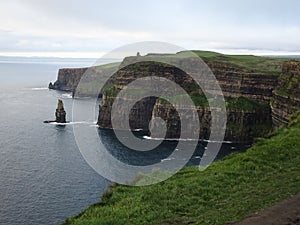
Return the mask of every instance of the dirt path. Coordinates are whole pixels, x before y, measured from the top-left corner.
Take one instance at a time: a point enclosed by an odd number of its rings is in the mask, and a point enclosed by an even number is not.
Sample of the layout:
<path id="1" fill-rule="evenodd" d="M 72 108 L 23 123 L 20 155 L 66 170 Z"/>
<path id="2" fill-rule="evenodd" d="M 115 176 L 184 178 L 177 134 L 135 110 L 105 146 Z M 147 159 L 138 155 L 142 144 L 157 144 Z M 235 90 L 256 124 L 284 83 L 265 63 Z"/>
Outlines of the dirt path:
<path id="1" fill-rule="evenodd" d="M 286 199 L 283 201 L 252 216 L 242 221 L 232 224 L 233 225 L 300 225 L 300 191 L 299 193 Z"/>

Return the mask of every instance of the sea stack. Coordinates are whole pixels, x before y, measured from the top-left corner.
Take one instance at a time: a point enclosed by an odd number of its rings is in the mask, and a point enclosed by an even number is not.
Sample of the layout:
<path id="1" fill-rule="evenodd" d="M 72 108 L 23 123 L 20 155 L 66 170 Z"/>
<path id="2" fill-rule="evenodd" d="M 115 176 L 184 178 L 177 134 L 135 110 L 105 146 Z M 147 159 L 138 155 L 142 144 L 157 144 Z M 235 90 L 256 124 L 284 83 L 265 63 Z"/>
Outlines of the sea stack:
<path id="1" fill-rule="evenodd" d="M 59 99 L 58 102 L 57 108 L 55 114 L 56 118 L 56 122 L 59 123 L 66 123 L 66 113 L 63 106 L 63 101 Z"/>

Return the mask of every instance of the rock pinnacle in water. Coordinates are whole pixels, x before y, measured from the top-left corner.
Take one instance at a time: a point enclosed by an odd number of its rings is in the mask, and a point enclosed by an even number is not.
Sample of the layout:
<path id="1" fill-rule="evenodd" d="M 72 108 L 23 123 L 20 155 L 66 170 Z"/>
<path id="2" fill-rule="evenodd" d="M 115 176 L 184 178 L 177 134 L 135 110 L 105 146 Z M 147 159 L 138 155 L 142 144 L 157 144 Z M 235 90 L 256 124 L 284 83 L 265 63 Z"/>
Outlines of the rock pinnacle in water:
<path id="1" fill-rule="evenodd" d="M 66 113 L 64 109 L 62 100 L 59 99 L 58 102 L 57 108 L 55 114 L 56 118 L 56 122 L 61 123 L 66 123 Z"/>

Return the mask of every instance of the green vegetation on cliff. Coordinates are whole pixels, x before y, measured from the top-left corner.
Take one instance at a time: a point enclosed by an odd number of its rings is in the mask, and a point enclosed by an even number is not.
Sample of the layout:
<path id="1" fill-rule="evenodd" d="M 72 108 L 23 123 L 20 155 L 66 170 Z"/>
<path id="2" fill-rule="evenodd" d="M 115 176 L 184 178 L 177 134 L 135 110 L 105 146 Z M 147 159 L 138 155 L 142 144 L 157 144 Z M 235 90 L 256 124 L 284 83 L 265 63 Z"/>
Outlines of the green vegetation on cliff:
<path id="1" fill-rule="evenodd" d="M 114 185 L 102 198 L 101 202 L 90 207 L 81 214 L 73 218 L 68 219 L 65 224 L 91 225 L 112 224 L 116 225 L 121 224 L 219 224 L 225 224 L 240 220 L 289 196 L 300 190 L 300 114 L 290 122 L 289 128 L 281 128 L 277 130 L 267 139 L 260 139 L 245 153 L 232 154 L 220 161 L 214 163 L 204 171 L 200 172 L 197 167 L 185 168 L 171 178 L 158 184 L 144 187 L 134 187 L 119 185 Z"/>
<path id="2" fill-rule="evenodd" d="M 208 62 L 215 63 L 223 63 L 237 68 L 244 69 L 250 72 L 259 72 L 279 74 L 281 71 L 281 66 L 283 62 L 289 60 L 285 58 L 273 57 L 266 57 L 251 55 L 229 55 L 213 52 L 207 51 L 203 51 L 195 50 L 193 52 L 202 58 L 205 62 L 210 63 Z"/>
<path id="3" fill-rule="evenodd" d="M 250 55 L 233 55 L 217 53 L 218 52 L 196 50 L 192 50 L 192 52 L 199 56 L 206 63 L 213 63 L 226 65 L 231 67 L 249 72 L 253 72 L 273 74 L 279 74 L 281 71 L 282 63 L 290 59 L 287 58 L 273 57 L 269 57 Z M 144 60 L 152 58 L 155 59 L 165 58 L 170 59 L 170 61 L 178 59 L 184 59 L 189 57 L 192 55 L 187 51 L 183 51 L 175 54 L 149 54 L 145 56 L 129 56 L 124 59 L 123 63 L 128 64 L 138 57 L 141 59 L 144 57 Z M 136 69 L 140 68 L 137 63 L 134 67 Z"/>
<path id="4" fill-rule="evenodd" d="M 232 110 L 236 109 L 237 110 L 250 110 L 248 111 L 255 110 L 260 110 L 267 109 L 269 108 L 269 104 L 266 102 L 255 102 L 250 100 L 246 98 L 241 96 L 242 97 L 234 98 L 226 98 L 227 108 L 227 109 Z"/>

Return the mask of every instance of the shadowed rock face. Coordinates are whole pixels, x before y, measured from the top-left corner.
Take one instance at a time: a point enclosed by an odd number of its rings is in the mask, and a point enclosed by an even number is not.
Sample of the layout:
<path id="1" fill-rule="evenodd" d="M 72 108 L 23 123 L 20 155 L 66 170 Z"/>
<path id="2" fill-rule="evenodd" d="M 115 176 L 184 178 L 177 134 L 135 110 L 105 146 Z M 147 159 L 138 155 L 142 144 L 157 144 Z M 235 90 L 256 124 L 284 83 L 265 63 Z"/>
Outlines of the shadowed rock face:
<path id="1" fill-rule="evenodd" d="M 300 109 L 300 61 L 290 61 L 284 63 L 282 68 L 282 72 L 278 80 L 278 85 L 273 92 L 273 99 L 271 100 L 272 116 L 273 124 L 276 126 L 284 126 L 288 124 L 289 119 L 292 115 L 296 113 L 296 111 Z"/>
<path id="2" fill-rule="evenodd" d="M 59 69 L 58 74 L 57 80 L 52 84 L 52 82 L 49 83 L 49 89 L 52 89 L 64 91 L 71 91 L 73 92 L 76 88 L 81 78 L 87 70 L 89 68 L 66 68 L 62 69 Z"/>
<path id="3" fill-rule="evenodd" d="M 233 67 L 219 64 L 211 64 L 211 68 L 214 72 L 219 83 L 226 98 L 235 99 L 242 97 L 250 101 L 264 105 L 264 107 L 250 108 L 233 107 L 227 109 L 227 128 L 225 136 L 225 140 L 240 142 L 245 142 L 252 141 L 253 138 L 261 136 L 272 129 L 271 111 L 268 105 L 272 95 L 272 91 L 276 85 L 278 76 L 274 75 L 253 73 L 245 72 Z M 156 64 L 145 62 L 137 65 L 128 66 L 118 71 L 110 82 L 113 87 L 110 91 L 103 93 L 102 103 L 99 110 L 98 125 L 104 128 L 112 128 L 111 119 L 111 113 L 112 105 L 118 92 L 131 82 L 139 78 L 153 75 L 163 77 L 174 81 L 187 91 L 188 93 L 201 94 L 202 92 L 195 83 L 193 79 L 182 71 L 171 66 L 163 66 Z M 181 131 L 180 118 L 174 107 L 166 102 L 162 102 L 155 97 L 141 100 L 130 110 L 129 122 L 131 129 L 142 129 L 148 131 L 155 124 L 148 124 L 155 118 L 160 117 L 166 122 L 167 128 L 166 138 L 179 138 Z M 211 120 L 211 112 L 208 106 L 204 105 L 198 105 L 197 109 L 200 125 L 200 132 L 199 139 L 209 139 Z M 118 112 L 122 115 L 126 109 L 119 109 Z M 122 99 L 129 103 L 132 99 Z M 186 109 L 185 104 L 178 108 Z M 122 129 L 122 121 L 120 121 L 120 129 Z M 191 133 L 192 127 L 187 130 Z M 185 118 L 190 120 L 193 118 Z"/>
<path id="4" fill-rule="evenodd" d="M 210 67 L 219 83 L 225 98 L 229 99 L 237 99 L 241 97 L 253 102 L 257 102 L 268 107 L 257 107 L 252 109 L 240 107 L 235 107 L 227 108 L 227 128 L 225 136 L 225 140 L 238 141 L 250 141 L 254 138 L 262 135 L 267 131 L 271 130 L 272 124 L 276 126 L 285 125 L 288 123 L 288 118 L 300 109 L 300 61 L 291 61 L 283 63 L 282 72 L 278 79 L 278 74 L 273 74 L 261 72 L 251 72 L 229 64 L 216 62 L 207 62 L 208 66 Z M 112 103 L 114 102 L 115 94 L 131 82 L 139 78 L 153 75 L 163 77 L 174 81 L 182 87 L 189 93 L 195 93 L 195 84 L 192 79 L 179 69 L 169 66 L 161 66 L 145 62 L 138 65 L 129 65 L 119 70 L 109 81 L 109 86 L 115 88 L 108 93 L 103 93 L 102 103 L 99 110 L 98 125 L 104 128 L 111 128 L 111 119 L 110 115 Z M 149 129 L 149 122 L 155 117 L 161 117 L 167 122 L 168 130 L 166 138 L 177 138 L 180 131 L 180 125 L 178 116 L 172 106 L 166 103 L 161 103 L 156 97 L 142 100 L 135 105 L 130 114 L 130 127 L 133 129 Z M 58 79 L 54 84 L 50 84 L 49 88 L 64 90 L 74 91 L 78 84 L 82 75 L 86 72 L 86 68 L 79 68 L 77 69 L 61 69 L 58 75 Z M 200 138 L 208 138 L 211 117 L 209 108 L 204 105 L 197 107 L 200 123 Z M 95 77 L 101 77 L 101 74 L 91 70 Z M 130 57 L 124 59 L 122 63 L 124 66 Z M 57 114 L 63 118 L 63 112 Z M 124 99 L 124 101 L 130 101 L 130 99 Z M 84 93 L 81 96 L 89 95 Z M 58 119 L 60 122 L 64 119 Z"/>
<path id="5" fill-rule="evenodd" d="M 55 113 L 56 119 L 55 121 L 59 123 L 66 123 L 66 113 L 64 109 L 62 100 L 59 99 L 58 102 L 57 108 Z"/>

